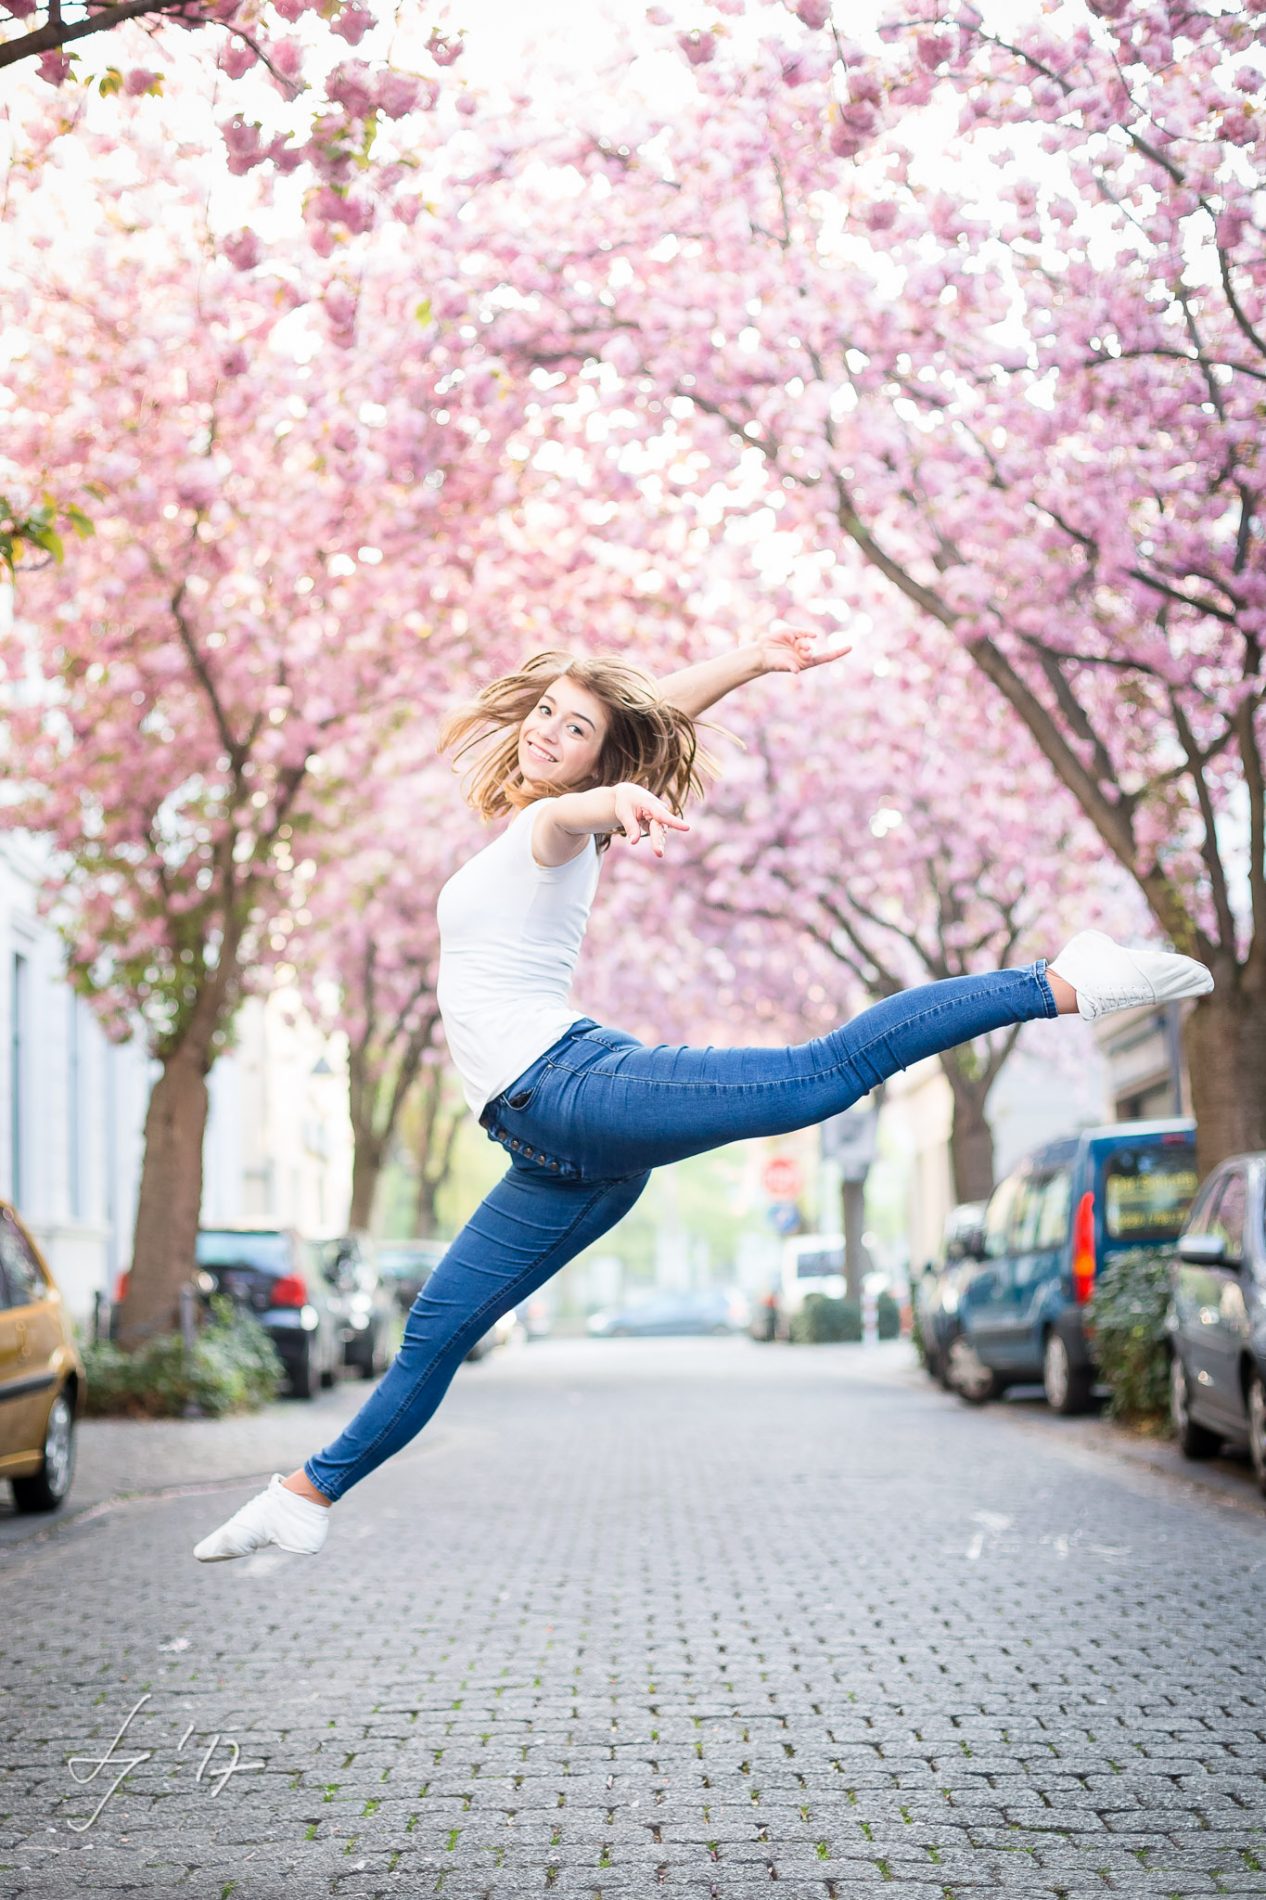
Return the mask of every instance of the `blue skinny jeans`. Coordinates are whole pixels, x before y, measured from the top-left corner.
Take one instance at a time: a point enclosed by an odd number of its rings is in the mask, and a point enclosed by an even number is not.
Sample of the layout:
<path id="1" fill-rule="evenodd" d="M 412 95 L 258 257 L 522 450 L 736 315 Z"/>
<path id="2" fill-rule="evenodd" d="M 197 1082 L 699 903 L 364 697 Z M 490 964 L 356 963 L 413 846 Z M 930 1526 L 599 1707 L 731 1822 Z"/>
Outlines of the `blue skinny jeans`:
<path id="1" fill-rule="evenodd" d="M 1043 960 L 1019 969 L 938 981 L 888 998 L 820 1038 L 784 1047 L 651 1046 L 583 1017 L 484 1109 L 480 1124 L 508 1152 L 511 1165 L 453 1241 L 410 1309 L 398 1355 L 361 1408 L 336 1439 L 302 1466 L 312 1484 L 333 1502 L 413 1438 L 434 1413 L 466 1353 L 498 1318 L 526 1298 L 633 1208 L 655 1168 L 740 1139 L 781 1135 L 841 1113 L 899 1069 L 993 1030 L 1058 1013 Z"/>

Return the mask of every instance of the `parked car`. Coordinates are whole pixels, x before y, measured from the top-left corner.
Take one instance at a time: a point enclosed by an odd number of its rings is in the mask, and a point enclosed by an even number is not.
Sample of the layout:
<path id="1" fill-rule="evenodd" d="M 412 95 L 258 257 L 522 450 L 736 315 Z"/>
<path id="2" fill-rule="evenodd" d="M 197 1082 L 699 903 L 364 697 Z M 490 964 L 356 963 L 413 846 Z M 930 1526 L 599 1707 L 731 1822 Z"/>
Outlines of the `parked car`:
<path id="1" fill-rule="evenodd" d="M 380 1273 L 375 1245 L 366 1234 L 350 1234 L 318 1243 L 324 1275 L 330 1286 L 330 1299 L 338 1325 L 343 1363 L 366 1379 L 379 1378 L 394 1357 L 397 1304 L 394 1288 L 386 1283 Z"/>
<path id="2" fill-rule="evenodd" d="M 945 1218 L 940 1261 L 931 1263 L 918 1282 L 913 1295 L 913 1322 L 918 1332 L 925 1367 L 930 1376 L 948 1385 L 948 1353 L 951 1340 L 958 1335 L 958 1303 L 962 1281 L 974 1267 L 986 1205 L 983 1201 L 957 1204 Z"/>
<path id="3" fill-rule="evenodd" d="M 1266 1494 L 1266 1153 L 1231 1156 L 1203 1182 L 1170 1263 L 1171 1303 L 1167 1329 L 1171 1351 L 1171 1411 L 1180 1449 L 1191 1459 L 1212 1455 L 1224 1441 L 1249 1451 L 1260 1488 Z"/>
<path id="4" fill-rule="evenodd" d="M 751 1337 L 762 1342 L 773 1342 L 784 1336 L 781 1308 L 781 1290 L 778 1283 L 770 1286 L 752 1302 L 751 1317 L 748 1329 Z"/>
<path id="5" fill-rule="evenodd" d="M 693 1291 L 657 1291 L 626 1305 L 594 1313 L 586 1324 L 591 1337 L 612 1337 L 686 1335 L 725 1335 L 746 1330 L 750 1322 L 750 1308 L 746 1297 L 738 1291 L 719 1287 Z"/>
<path id="6" fill-rule="evenodd" d="M 377 1263 L 380 1277 L 399 1307 L 407 1314 L 435 1269 L 448 1251 L 450 1242 L 432 1239 L 412 1239 L 381 1243 L 378 1248 Z M 520 1307 L 502 1315 L 474 1344 L 465 1356 L 467 1361 L 476 1361 L 484 1357 L 495 1347 L 510 1339 L 519 1323 Z"/>
<path id="7" fill-rule="evenodd" d="M 552 1330 L 553 1308 L 549 1296 L 539 1290 L 516 1307 L 514 1316 L 523 1331 L 526 1340 L 547 1338 Z"/>
<path id="8" fill-rule="evenodd" d="M 59 1290 L 41 1252 L 11 1205 L 0 1201 L 0 1478 L 8 1479 L 17 1512 L 44 1512 L 59 1509 L 71 1489 L 75 1465 L 75 1428 L 85 1406 L 86 1373 Z"/>
<path id="9" fill-rule="evenodd" d="M 958 1287 L 957 1333 L 948 1346 L 949 1376 L 954 1387 L 971 1402 L 982 1403 L 1017 1383 L 1042 1382 L 1050 1406 L 1064 1415 L 1082 1411 L 1091 1403 L 1097 1372 L 1083 1314 L 1097 1275 L 1116 1252 L 1128 1248 L 1171 1249 L 1186 1221 L 1197 1185 L 1193 1121 L 1176 1119 L 1102 1125 L 1045 1145 L 1021 1161 L 995 1190 L 987 1206 L 975 1262 Z"/>
<path id="10" fill-rule="evenodd" d="M 284 1365 L 292 1394 L 305 1400 L 314 1397 L 318 1385 L 333 1386 L 342 1362 L 341 1320 L 318 1246 L 289 1229 L 271 1228 L 235 1229 L 199 1229 L 196 1242 L 197 1284 L 204 1303 L 216 1292 L 227 1296 L 253 1316 L 267 1332 Z"/>
<path id="11" fill-rule="evenodd" d="M 839 1234 L 799 1234 L 783 1240 L 780 1301 L 780 1319 L 785 1332 L 793 1315 L 800 1311 L 810 1292 L 833 1298 L 843 1298 L 846 1290 L 844 1237 Z"/>
<path id="12" fill-rule="evenodd" d="M 449 1242 L 419 1238 L 379 1243 L 378 1251 L 378 1268 L 383 1281 L 393 1292 L 399 1308 L 407 1313 L 432 1272 L 447 1252 Z"/>

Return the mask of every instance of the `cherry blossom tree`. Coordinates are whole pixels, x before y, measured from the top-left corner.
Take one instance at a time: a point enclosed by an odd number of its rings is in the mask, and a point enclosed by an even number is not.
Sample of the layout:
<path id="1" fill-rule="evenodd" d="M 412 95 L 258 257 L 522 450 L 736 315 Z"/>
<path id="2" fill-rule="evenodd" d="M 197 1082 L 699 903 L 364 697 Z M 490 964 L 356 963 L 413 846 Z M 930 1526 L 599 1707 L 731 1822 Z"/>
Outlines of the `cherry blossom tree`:
<path id="1" fill-rule="evenodd" d="M 605 406 L 612 453 L 672 445 L 685 488 L 736 517 L 757 507 L 830 557 L 841 609 L 868 575 L 883 581 L 892 614 L 914 607 L 929 658 L 961 648 L 1043 759 L 1050 775 L 1025 787 L 1032 802 L 1070 791 L 1109 856 L 1134 880 L 1160 933 L 1213 967 L 1217 989 L 1190 1014 L 1187 1042 L 1203 1161 L 1266 1144 L 1266 775 L 1263 770 L 1263 547 L 1259 458 L 1266 349 L 1261 227 L 1263 68 L 1253 51 L 1257 4 L 1238 10 L 1153 4 L 1037 7 L 1007 31 L 953 0 L 863 46 L 825 1 L 659 10 L 697 93 L 693 107 L 660 112 L 631 79 L 558 133 L 553 151 L 570 189 L 535 192 L 507 166 L 500 216 L 486 219 L 488 267 L 503 279 L 512 230 L 533 228 L 532 271 L 491 316 L 498 349 L 590 389 Z"/>
<path id="2" fill-rule="evenodd" d="M 293 946 L 311 1010 L 330 1029 L 341 1029 L 348 1042 L 349 1112 L 353 1136 L 353 1172 L 348 1227 L 355 1232 L 372 1228 L 378 1179 L 395 1144 L 410 1095 L 424 1097 L 415 1143 L 437 1153 L 420 1167 L 433 1199 L 449 1168 L 441 1159 L 452 1138 L 437 1123 L 440 1117 L 438 1068 L 445 1054 L 436 991 L 439 946 L 435 910 L 439 889 L 464 855 L 481 847 L 477 823 L 459 804 L 454 787 L 440 770 L 414 771 L 379 760 L 374 763 L 372 796 L 360 798 L 342 826 L 326 875 L 308 900 L 308 921 Z"/>
<path id="3" fill-rule="evenodd" d="M 113 191 L 81 209 L 73 243 L 53 240 L 42 192 L 11 223 L 31 259 L 9 311 L 24 340 L 11 374 L 5 448 L 36 492 L 52 479 L 96 516 L 96 534 L 68 549 L 65 563 L 23 576 L 18 617 L 0 652 L 9 706 L 4 768 L 14 790 L 8 818 L 49 836 L 61 859 L 50 903 L 67 936 L 71 973 L 117 1036 L 140 1022 L 161 1068 L 148 1108 L 133 1265 L 119 1335 L 127 1345 L 170 1323 L 198 1224 L 207 1071 L 228 1037 L 242 987 L 288 951 L 325 862 L 391 734 L 441 699 L 470 642 L 451 605 L 472 555 L 470 523 L 484 517 L 500 468 L 501 422 L 480 420 L 477 395 L 456 387 L 458 335 L 415 320 L 416 283 L 393 268 L 361 281 L 358 308 L 373 330 L 372 348 L 335 347 L 348 307 L 337 278 L 304 278 L 303 254 L 269 258 L 246 272 L 218 256 L 199 225 L 197 185 L 166 150 L 136 180 L 130 229 L 121 230 Z"/>
<path id="4" fill-rule="evenodd" d="M 462 51 L 461 33 L 445 29 L 437 9 L 419 7 L 406 19 L 387 19 L 359 0 L 97 0 L 66 8 L 57 0 L 3 0 L 0 4 L 0 65 L 36 75 L 40 91 L 58 89 L 58 111 L 44 115 L 24 158 L 45 149 L 49 140 L 77 132 L 90 108 L 110 100 L 121 131 L 136 121 L 136 106 L 174 85 L 187 109 L 211 122 L 216 111 L 229 173 L 240 175 L 257 168 L 277 179 L 296 172 L 309 184 L 312 215 L 320 227 L 353 232 L 367 228 L 381 206 L 416 200 L 416 131 L 408 122 L 435 110 L 446 89 L 458 114 L 478 110 L 474 92 L 446 83 Z M 402 38 L 412 65 L 397 65 L 390 55 Z M 89 114 L 89 123 L 102 123 L 99 109 Z"/>

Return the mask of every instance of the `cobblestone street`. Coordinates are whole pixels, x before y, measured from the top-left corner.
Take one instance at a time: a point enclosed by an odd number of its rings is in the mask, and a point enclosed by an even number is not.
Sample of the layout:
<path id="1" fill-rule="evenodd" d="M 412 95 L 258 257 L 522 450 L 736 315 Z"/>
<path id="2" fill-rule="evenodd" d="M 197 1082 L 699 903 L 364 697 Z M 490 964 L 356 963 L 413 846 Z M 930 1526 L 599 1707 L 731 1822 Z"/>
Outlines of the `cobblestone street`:
<path id="1" fill-rule="evenodd" d="M 0 1894 L 110 1895 L 146 1889 L 226 1900 L 391 1895 L 595 1897 L 783 1895 L 838 1900 L 889 1888 L 906 1900 L 946 1900 L 987 1891 L 1032 1896 L 1266 1894 L 1266 1517 L 1250 1484 L 1223 1493 L 1190 1484 L 1179 1462 L 1141 1466 L 1032 1406 L 967 1409 L 911 1370 L 909 1347 L 788 1349 L 739 1340 L 531 1343 L 462 1370 L 433 1426 L 338 1505 L 323 1554 L 198 1566 L 191 1546 L 256 1489 L 194 1463 L 158 1474 L 164 1491 L 97 1508 L 0 1547 L 5 1642 Z M 305 1409 L 312 1448 L 326 1442 L 363 1394 L 346 1384 Z M 261 1438 L 256 1469 L 290 1468 L 271 1445 Z"/>

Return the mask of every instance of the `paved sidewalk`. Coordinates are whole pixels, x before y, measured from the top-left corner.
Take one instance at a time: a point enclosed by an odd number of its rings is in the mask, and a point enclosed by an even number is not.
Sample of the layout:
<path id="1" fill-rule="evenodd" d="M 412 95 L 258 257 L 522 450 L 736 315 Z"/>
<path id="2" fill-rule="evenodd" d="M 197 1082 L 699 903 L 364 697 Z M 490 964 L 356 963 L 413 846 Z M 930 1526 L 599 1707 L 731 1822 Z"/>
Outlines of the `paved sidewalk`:
<path id="1" fill-rule="evenodd" d="M 895 1354 L 708 1341 L 538 1342 L 463 1371 L 433 1426 L 338 1505 L 325 1551 L 314 1561 L 268 1552 L 244 1563 L 196 1566 L 190 1546 L 251 1488 L 136 1498 L 0 1551 L 7 1653 L 0 1795 L 0 1895 L 101 1895 L 157 1890 L 234 1900 L 346 1895 L 549 1896 L 564 1900 L 675 1894 L 734 1900 L 769 1891 L 832 1900 L 889 1890 L 909 1900 L 1001 1893 L 1032 1896 L 1266 1894 L 1265 1524 L 1251 1493 L 1227 1498 L 1103 1449 L 1020 1406 L 972 1411 L 908 1374 Z M 254 1473 L 277 1464 L 274 1434 Z"/>

